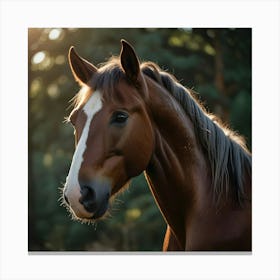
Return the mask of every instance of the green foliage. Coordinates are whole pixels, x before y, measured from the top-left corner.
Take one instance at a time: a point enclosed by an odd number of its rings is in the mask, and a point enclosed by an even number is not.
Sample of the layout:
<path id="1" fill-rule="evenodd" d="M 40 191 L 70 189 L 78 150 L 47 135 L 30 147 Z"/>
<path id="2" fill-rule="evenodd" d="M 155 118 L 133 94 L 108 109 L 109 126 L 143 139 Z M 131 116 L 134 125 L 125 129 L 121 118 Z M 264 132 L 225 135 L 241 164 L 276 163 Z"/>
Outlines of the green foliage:
<path id="1" fill-rule="evenodd" d="M 142 61 L 149 60 L 157 63 L 163 68 L 174 74 L 181 83 L 197 91 L 199 99 L 205 104 L 208 110 L 218 115 L 233 128 L 245 136 L 250 148 L 251 138 L 251 29 L 120 29 L 116 28 L 106 29 L 65 29 L 51 28 L 49 29 L 29 29 L 29 44 L 28 58 L 29 68 L 29 206 L 29 250 L 49 250 L 53 251 L 68 250 L 91 250 L 104 251 L 108 250 L 151 251 L 161 250 L 166 225 L 157 207 L 146 183 L 143 175 L 133 179 L 130 187 L 120 194 L 112 205 L 108 217 L 93 226 L 72 221 L 70 216 L 60 204 L 61 189 L 67 175 L 74 150 L 73 130 L 70 125 L 64 123 L 64 117 L 70 113 L 69 101 L 79 89 L 71 74 L 67 61 L 68 48 L 73 44 L 80 54 L 97 65 L 113 55 L 119 55 L 120 39 L 124 38 L 133 44 Z"/>

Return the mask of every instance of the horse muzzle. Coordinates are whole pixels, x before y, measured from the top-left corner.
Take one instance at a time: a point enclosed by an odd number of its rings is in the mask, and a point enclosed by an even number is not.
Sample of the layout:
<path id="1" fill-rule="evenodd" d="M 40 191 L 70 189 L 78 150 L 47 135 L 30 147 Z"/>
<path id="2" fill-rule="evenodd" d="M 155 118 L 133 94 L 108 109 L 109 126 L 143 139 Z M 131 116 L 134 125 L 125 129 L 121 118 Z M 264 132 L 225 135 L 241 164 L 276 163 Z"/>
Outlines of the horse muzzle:
<path id="1" fill-rule="evenodd" d="M 65 200 L 70 206 L 75 215 L 79 218 L 94 219 L 94 220 L 100 218 L 105 214 L 108 209 L 109 205 L 109 200 L 111 192 L 111 183 L 109 179 L 103 178 L 94 179 L 89 181 L 85 181 L 79 180 L 80 190 L 78 201 L 75 199 L 76 201 L 71 200 L 66 191 L 64 194 Z"/>

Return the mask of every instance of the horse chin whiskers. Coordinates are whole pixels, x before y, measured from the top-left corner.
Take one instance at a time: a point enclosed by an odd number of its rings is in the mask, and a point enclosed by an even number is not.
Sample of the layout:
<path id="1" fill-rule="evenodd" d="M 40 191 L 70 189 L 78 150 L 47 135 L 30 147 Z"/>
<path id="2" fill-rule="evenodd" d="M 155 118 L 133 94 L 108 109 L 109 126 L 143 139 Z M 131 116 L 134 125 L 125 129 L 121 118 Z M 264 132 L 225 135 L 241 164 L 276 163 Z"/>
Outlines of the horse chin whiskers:
<path id="1" fill-rule="evenodd" d="M 80 218 L 76 216 L 72 213 L 72 216 L 73 220 L 80 222 L 81 224 L 85 224 L 94 226 L 95 230 L 96 229 L 98 222 L 112 218 L 112 216 L 110 212 L 110 209 L 108 209 L 103 216 L 96 219 L 86 218 Z"/>
<path id="2" fill-rule="evenodd" d="M 76 215 L 69 205 L 67 205 L 65 206 L 69 215 L 71 219 L 71 220 L 79 222 L 82 224 L 93 225 L 97 222 L 97 220 L 86 218 L 81 218 L 77 216 Z"/>
<path id="3" fill-rule="evenodd" d="M 79 219 L 75 219 L 82 224 L 85 224 L 94 226 L 96 229 L 97 221 L 98 220 L 90 219 L 83 219 L 77 218 Z"/>

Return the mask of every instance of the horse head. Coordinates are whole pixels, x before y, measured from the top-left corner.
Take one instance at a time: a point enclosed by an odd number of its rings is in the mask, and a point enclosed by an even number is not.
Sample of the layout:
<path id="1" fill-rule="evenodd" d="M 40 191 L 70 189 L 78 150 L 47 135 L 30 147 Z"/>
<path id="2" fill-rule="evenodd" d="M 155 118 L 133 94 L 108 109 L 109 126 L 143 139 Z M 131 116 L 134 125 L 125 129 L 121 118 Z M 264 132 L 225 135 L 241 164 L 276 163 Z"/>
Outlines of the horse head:
<path id="1" fill-rule="evenodd" d="M 69 51 L 69 61 L 72 72 L 75 78 L 82 87 L 81 91 L 77 94 L 75 107 L 68 118 L 74 127 L 76 147 L 64 190 L 65 199 L 75 217 L 81 219 L 97 219 L 103 216 L 109 208 L 109 201 L 131 178 L 138 175 L 147 167 L 153 151 L 154 139 L 152 125 L 146 105 L 147 95 L 147 86 L 140 68 L 139 60 L 134 50 L 126 41 L 122 40 L 122 49 L 118 61 L 114 60 L 102 67 L 98 68 L 78 55 L 72 46 Z"/>

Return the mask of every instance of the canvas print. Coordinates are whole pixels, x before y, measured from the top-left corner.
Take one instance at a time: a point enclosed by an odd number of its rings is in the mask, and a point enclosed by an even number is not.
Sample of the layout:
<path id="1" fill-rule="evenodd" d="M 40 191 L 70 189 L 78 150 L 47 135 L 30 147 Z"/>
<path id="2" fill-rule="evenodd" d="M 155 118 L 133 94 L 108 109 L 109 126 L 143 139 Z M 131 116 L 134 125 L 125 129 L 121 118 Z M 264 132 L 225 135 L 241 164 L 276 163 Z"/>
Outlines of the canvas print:
<path id="1" fill-rule="evenodd" d="M 252 252 L 252 241 L 251 130 L 251 29 L 246 28 L 73 28 L 30 28 L 28 33 L 29 91 L 29 184 L 28 191 L 29 252 L 44 251 L 138 252 L 156 251 L 187 252 Z"/>

